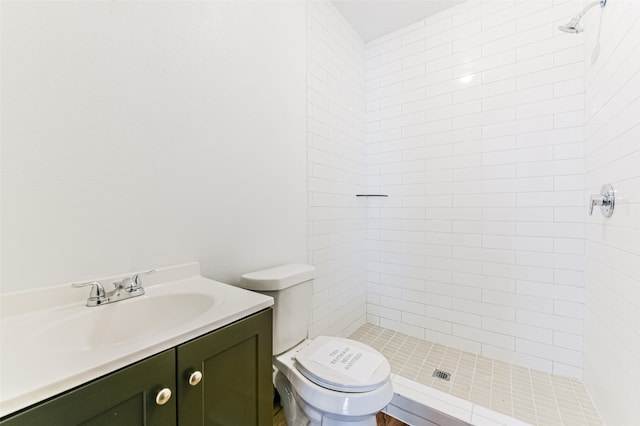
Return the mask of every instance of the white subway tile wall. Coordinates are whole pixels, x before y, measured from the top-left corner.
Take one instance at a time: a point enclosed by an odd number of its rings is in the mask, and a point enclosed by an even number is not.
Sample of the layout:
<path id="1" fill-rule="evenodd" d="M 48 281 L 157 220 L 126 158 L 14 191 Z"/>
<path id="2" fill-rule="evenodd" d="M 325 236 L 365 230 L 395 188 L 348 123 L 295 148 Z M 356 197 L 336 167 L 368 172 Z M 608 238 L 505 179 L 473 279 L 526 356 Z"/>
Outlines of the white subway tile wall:
<path id="1" fill-rule="evenodd" d="M 584 35 L 566 35 L 555 30 L 587 4 L 582 1 L 470 1 L 364 45 L 329 2 L 308 3 L 309 210 L 309 261 L 318 267 L 310 336 L 326 333 L 348 335 L 366 320 L 376 325 L 496 359 L 552 373 L 584 378 L 607 424 L 633 424 L 640 416 L 640 335 L 635 329 L 640 317 L 640 228 L 634 219 L 640 216 L 640 152 L 637 142 L 640 136 L 640 2 L 620 0 L 587 15 Z M 585 215 L 586 199 L 604 183 L 612 183 L 618 192 L 618 206 L 612 219 Z M 388 199 L 357 200 L 355 193 L 389 193 Z"/>
<path id="2" fill-rule="evenodd" d="M 584 34 L 568 35 L 554 29 L 584 7 L 581 1 L 468 1 L 366 45 L 366 155 L 367 192 L 389 194 L 388 199 L 369 201 L 367 216 L 367 322 L 393 330 L 478 354 L 552 373 L 582 378 L 584 364 L 583 345 L 585 245 L 584 139 Z M 618 135 L 606 126 L 609 115 L 588 125 L 588 134 Z M 588 151 L 595 151 L 603 144 L 593 135 Z M 622 72 L 615 66 L 605 67 L 609 75 Z M 627 94 L 628 113 L 634 112 L 633 100 Z M 596 83 L 595 100 L 602 98 L 600 85 Z M 618 87 L 605 90 L 617 94 Z M 632 73 L 631 62 L 624 71 Z M 619 142 L 620 149 L 632 148 Z"/>
<path id="3" fill-rule="evenodd" d="M 308 262 L 317 268 L 310 321 L 309 336 L 314 337 L 320 334 L 347 335 L 365 322 L 366 242 L 366 218 L 365 201 L 354 196 L 366 190 L 365 109 L 366 101 L 364 43 L 329 1 L 310 1 L 307 5 L 307 29 L 308 160 L 309 164 L 308 189 L 309 219 Z"/>
<path id="4" fill-rule="evenodd" d="M 602 19 L 595 13 L 586 16 L 585 60 L 586 64 L 585 87 L 585 118 L 586 198 L 591 194 L 597 194 L 603 184 L 611 183 L 616 191 L 616 206 L 612 218 L 604 218 L 596 207 L 593 216 L 587 216 L 585 233 L 587 265 L 586 269 L 585 308 L 585 381 L 606 424 L 615 425 L 636 425 L 640 418 L 640 318 L 640 18 L 640 1 L 609 1 L 602 13 Z M 565 348 L 580 343 L 563 338 Z"/>

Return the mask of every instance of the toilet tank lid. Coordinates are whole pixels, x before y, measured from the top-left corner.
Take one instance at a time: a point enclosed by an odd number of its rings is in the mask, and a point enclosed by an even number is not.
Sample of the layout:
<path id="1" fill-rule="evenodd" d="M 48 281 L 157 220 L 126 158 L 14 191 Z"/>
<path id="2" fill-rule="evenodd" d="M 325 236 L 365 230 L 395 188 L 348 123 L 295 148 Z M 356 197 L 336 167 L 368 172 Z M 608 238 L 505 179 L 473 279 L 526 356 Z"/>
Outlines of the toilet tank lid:
<path id="1" fill-rule="evenodd" d="M 273 291 L 282 290 L 294 285 L 313 279 L 315 275 L 315 269 L 313 266 L 304 264 L 288 264 L 280 266 L 250 273 L 242 275 L 240 287 L 251 290 L 262 291 Z"/>

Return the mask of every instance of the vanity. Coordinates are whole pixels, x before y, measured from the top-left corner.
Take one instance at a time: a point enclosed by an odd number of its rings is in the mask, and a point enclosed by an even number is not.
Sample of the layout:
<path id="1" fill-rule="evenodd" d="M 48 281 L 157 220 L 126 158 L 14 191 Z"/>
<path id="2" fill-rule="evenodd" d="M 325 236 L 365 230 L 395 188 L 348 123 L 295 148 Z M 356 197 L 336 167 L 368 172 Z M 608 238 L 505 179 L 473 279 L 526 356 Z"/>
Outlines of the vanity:
<path id="1" fill-rule="evenodd" d="M 119 425 L 182 425 L 205 424 L 236 425 L 266 425 L 272 422 L 271 334 L 272 298 L 201 277 L 198 263 L 161 269 L 144 280 L 145 295 L 103 306 L 85 307 L 88 291 L 74 290 L 67 285 L 43 290 L 2 296 L 2 339 L 0 379 L 0 422 L 1 426 L 62 424 Z M 110 282 L 123 277 L 109 277 L 99 282 Z"/>

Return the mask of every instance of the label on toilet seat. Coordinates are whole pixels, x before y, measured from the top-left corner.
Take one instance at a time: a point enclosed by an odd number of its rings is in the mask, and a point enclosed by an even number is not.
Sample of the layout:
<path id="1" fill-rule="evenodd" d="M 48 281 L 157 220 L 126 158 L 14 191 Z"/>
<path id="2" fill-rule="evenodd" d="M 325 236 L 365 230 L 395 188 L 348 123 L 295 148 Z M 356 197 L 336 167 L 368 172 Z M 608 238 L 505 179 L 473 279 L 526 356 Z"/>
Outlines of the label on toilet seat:
<path id="1" fill-rule="evenodd" d="M 344 341 L 336 340 L 332 339 L 311 354 L 309 355 L 309 359 L 341 374 L 362 383 L 367 383 L 372 377 L 377 368 L 379 367 L 383 360 L 380 355 Z"/>

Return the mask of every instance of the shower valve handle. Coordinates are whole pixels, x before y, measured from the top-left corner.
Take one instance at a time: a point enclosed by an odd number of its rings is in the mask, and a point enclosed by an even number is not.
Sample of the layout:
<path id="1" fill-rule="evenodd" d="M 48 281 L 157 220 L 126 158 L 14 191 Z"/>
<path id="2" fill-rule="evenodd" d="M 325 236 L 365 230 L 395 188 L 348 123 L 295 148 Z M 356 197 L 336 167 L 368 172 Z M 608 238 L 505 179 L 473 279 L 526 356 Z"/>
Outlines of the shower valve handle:
<path id="1" fill-rule="evenodd" d="M 605 196 L 597 195 L 591 195 L 590 198 L 590 204 L 589 215 L 592 215 L 593 213 L 594 206 L 598 206 L 607 205 L 609 204 L 609 200 Z"/>
<path id="2" fill-rule="evenodd" d="M 610 217 L 613 213 L 614 208 L 615 204 L 615 193 L 611 185 L 607 184 L 602 186 L 601 190 L 599 195 L 591 195 L 590 199 L 589 210 L 589 215 L 593 215 L 593 210 L 596 205 L 600 206 L 601 212 L 605 217 Z"/>

